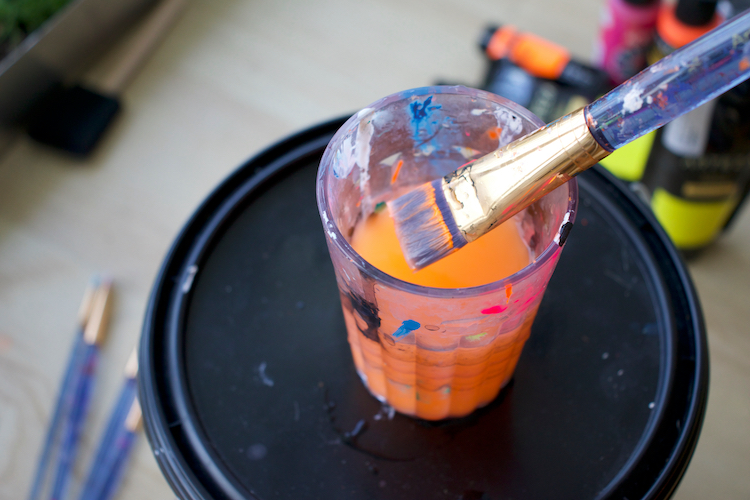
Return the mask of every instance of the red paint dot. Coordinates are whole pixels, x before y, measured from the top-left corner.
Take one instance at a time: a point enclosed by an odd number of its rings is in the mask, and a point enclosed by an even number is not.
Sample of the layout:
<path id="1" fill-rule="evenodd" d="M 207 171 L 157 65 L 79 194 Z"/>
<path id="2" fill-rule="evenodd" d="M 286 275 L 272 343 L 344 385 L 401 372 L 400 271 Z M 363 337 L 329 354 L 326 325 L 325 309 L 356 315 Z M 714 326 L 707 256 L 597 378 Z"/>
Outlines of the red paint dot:
<path id="1" fill-rule="evenodd" d="M 481 313 L 486 315 L 493 314 L 497 314 L 502 312 L 506 310 L 507 306 L 500 305 L 497 305 L 481 310 Z"/>

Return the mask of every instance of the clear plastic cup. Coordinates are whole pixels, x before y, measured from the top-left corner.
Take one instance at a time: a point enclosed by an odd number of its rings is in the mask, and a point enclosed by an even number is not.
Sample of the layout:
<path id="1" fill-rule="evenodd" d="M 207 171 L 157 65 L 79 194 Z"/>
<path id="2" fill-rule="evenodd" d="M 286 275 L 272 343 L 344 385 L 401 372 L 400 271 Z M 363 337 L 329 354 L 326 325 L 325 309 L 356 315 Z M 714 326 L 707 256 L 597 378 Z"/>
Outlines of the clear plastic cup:
<path id="1" fill-rule="evenodd" d="M 381 99 L 351 117 L 336 133 L 323 154 L 317 177 L 317 202 L 337 280 L 354 366 L 371 394 L 403 414 L 431 420 L 464 416 L 492 401 L 511 378 L 574 218 L 577 204 L 577 183 L 573 179 L 506 222 L 518 224 L 531 256 L 531 264 L 507 278 L 476 287 L 450 289 L 425 287 L 396 279 L 366 262 L 348 243 L 356 223 L 373 211 L 376 205 L 451 172 L 474 157 L 482 156 L 544 125 L 536 116 L 512 102 L 488 92 L 457 86 L 413 88 Z M 395 184 L 392 165 L 396 154 L 403 163 Z"/>

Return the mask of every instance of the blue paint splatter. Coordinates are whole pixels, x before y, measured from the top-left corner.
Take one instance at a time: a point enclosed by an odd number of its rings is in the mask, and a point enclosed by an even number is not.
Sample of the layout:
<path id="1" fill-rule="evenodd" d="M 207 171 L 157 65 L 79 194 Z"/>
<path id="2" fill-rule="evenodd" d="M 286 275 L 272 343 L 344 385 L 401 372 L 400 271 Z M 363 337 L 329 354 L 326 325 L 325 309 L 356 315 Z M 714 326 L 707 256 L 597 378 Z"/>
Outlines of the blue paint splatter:
<path id="1" fill-rule="evenodd" d="M 434 110 L 443 108 L 441 105 L 431 105 L 433 96 L 430 96 L 421 103 L 417 101 L 410 104 L 410 109 L 412 114 L 411 125 L 413 129 L 415 140 L 425 141 L 431 139 L 436 134 L 439 129 L 439 123 L 435 120 L 430 121 L 430 116 Z"/>
<path id="2" fill-rule="evenodd" d="M 421 149 L 425 156 L 430 156 L 432 160 L 436 158 L 431 155 L 440 153 L 445 147 L 438 138 L 439 134 L 445 128 L 441 125 L 448 117 L 443 117 L 435 116 L 434 111 L 442 108 L 441 104 L 433 104 L 433 96 L 429 96 L 423 102 L 415 101 L 410 104 L 411 119 L 410 124 L 412 131 L 415 149 Z"/>
<path id="3" fill-rule="evenodd" d="M 405 320 L 402 324 L 398 329 L 392 336 L 395 338 L 398 338 L 404 336 L 417 329 L 421 326 L 418 322 L 411 320 Z"/>
<path id="4" fill-rule="evenodd" d="M 432 96 L 429 96 L 420 106 L 420 102 L 415 102 L 410 105 L 414 121 L 418 121 L 427 117 L 427 112 L 432 101 Z"/>

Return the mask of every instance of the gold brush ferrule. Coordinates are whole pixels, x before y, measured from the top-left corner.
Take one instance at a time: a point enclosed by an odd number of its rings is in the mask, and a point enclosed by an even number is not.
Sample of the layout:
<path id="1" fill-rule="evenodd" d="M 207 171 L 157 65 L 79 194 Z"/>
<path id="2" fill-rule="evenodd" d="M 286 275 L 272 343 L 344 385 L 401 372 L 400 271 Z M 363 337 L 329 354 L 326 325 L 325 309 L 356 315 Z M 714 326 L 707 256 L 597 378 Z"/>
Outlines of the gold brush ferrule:
<path id="1" fill-rule="evenodd" d="M 97 288 L 92 281 L 87 286 L 84 296 L 80 305 L 78 313 L 78 323 L 82 329 L 84 328 L 89 320 L 95 293 Z"/>
<path id="2" fill-rule="evenodd" d="M 131 406 L 125 419 L 124 426 L 127 430 L 134 433 L 138 431 L 142 423 L 142 410 L 139 401 L 136 396 Z"/>
<path id="3" fill-rule="evenodd" d="M 595 139 L 587 127 L 583 107 L 522 138 L 511 143 L 457 171 L 445 177 L 442 183 L 443 192 L 459 229 L 468 241 L 473 241 L 532 203 L 598 162 L 609 154 Z"/>
<path id="4" fill-rule="evenodd" d="M 125 366 L 124 373 L 125 377 L 131 379 L 135 379 L 137 375 L 138 369 L 138 351 L 136 347 L 130 354 Z"/>
<path id="5" fill-rule="evenodd" d="M 107 325 L 109 319 L 111 306 L 111 296 L 112 286 L 111 282 L 104 282 L 96 291 L 92 303 L 90 316 L 85 328 L 83 335 L 84 341 L 90 345 L 100 345 L 105 336 Z"/>

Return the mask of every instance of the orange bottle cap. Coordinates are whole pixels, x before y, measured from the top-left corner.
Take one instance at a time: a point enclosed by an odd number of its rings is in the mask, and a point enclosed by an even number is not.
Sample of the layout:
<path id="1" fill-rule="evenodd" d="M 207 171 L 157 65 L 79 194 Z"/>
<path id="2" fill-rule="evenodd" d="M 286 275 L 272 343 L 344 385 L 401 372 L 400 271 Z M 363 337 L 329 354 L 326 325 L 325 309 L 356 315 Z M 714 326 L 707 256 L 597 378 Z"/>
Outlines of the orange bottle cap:
<path id="1" fill-rule="evenodd" d="M 534 76 L 550 79 L 556 79 L 561 75 L 563 70 L 570 60 L 570 54 L 565 48 L 532 34 L 519 32 L 512 26 L 504 26 L 497 29 L 490 39 L 485 52 L 489 58 L 495 60 L 503 58 L 507 58 Z"/>
<path id="2" fill-rule="evenodd" d="M 689 43 L 719 25 L 725 19 L 717 12 L 708 24 L 700 26 L 693 26 L 687 25 L 679 21 L 675 15 L 676 5 L 665 5 L 662 8 L 657 21 L 657 32 L 664 42 L 674 49 L 679 48 Z"/>

